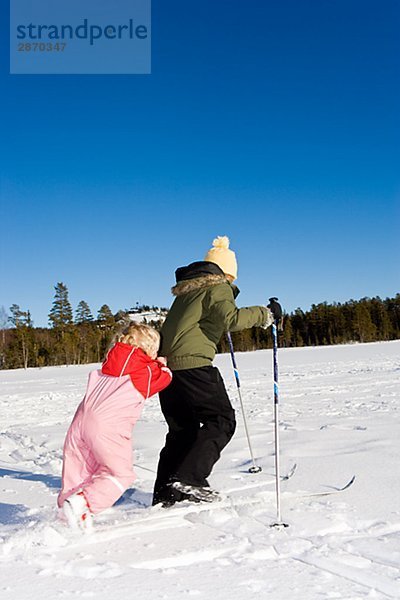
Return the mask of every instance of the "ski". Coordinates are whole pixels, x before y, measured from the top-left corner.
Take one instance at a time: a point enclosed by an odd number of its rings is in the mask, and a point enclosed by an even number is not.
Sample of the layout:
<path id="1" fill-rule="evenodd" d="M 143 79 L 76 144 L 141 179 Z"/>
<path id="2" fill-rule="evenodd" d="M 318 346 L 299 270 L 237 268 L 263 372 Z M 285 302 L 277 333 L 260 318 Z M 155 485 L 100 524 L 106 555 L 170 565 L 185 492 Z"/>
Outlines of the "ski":
<path id="1" fill-rule="evenodd" d="M 194 513 L 198 513 L 220 509 L 238 509 L 241 507 L 265 503 L 265 498 L 260 495 L 242 498 L 233 496 L 229 497 L 231 493 L 244 491 L 259 488 L 266 485 L 273 485 L 276 480 L 272 480 L 257 481 L 253 483 L 221 490 L 220 500 L 209 503 L 196 503 L 186 502 L 178 503 L 168 508 L 161 508 L 161 506 L 147 507 L 140 501 L 132 500 L 135 507 L 132 512 L 131 510 L 124 511 L 124 518 L 119 520 L 116 514 L 116 521 L 107 523 L 101 520 L 95 526 L 95 534 L 102 533 L 111 529 L 140 531 L 145 529 L 147 524 L 153 524 L 161 529 L 181 526 L 185 524 L 185 517 L 189 514 Z M 281 477 L 282 481 L 287 481 L 293 476 L 297 468 L 296 462 L 286 474 Z"/>
<path id="2" fill-rule="evenodd" d="M 93 533 L 85 539 L 85 544 L 101 540 L 105 535 L 107 540 L 120 537 L 122 535 L 129 535 L 143 533 L 150 531 L 160 531 L 168 529 L 189 526 L 192 521 L 189 515 L 211 512 L 217 510 L 228 510 L 239 511 L 243 508 L 251 507 L 267 509 L 270 497 L 270 492 L 266 493 L 260 492 L 252 496 L 238 497 L 228 495 L 228 490 L 223 490 L 220 500 L 209 503 L 194 503 L 186 501 L 174 505 L 168 508 L 157 506 L 144 508 L 142 504 L 138 503 L 133 511 L 124 511 L 123 519 L 115 515 L 114 519 L 100 520 L 95 524 Z M 286 492 L 284 496 L 286 500 L 304 498 L 326 496 L 343 492 L 352 486 L 356 478 L 355 474 L 343 487 L 338 487 L 322 492 L 300 493 L 293 493 Z M 283 478 L 289 479 L 297 469 L 295 464 Z M 236 488 L 231 491 L 240 491 L 247 488 Z M 259 487 L 262 483 L 255 483 L 253 487 Z"/>
<path id="3" fill-rule="evenodd" d="M 239 486 L 226 489 L 221 491 L 224 494 L 229 494 L 234 492 L 247 490 L 260 487 L 267 485 L 271 485 L 275 484 L 275 479 L 269 479 L 267 480 L 263 480 L 257 481 Z M 288 472 L 280 477 L 281 481 L 287 481 L 293 476 L 297 469 L 297 464 L 295 463 Z"/>
<path id="4" fill-rule="evenodd" d="M 196 503 L 185 501 L 174 505 L 168 508 L 163 508 L 159 506 L 150 507 L 144 510 L 139 507 L 133 512 L 125 512 L 124 518 L 111 521 L 102 520 L 95 524 L 93 533 L 89 539 L 93 541 L 100 538 L 104 534 L 108 535 L 107 540 L 122 535 L 128 535 L 142 533 L 153 530 L 161 530 L 187 526 L 190 525 L 189 515 L 227 509 L 238 510 L 242 507 L 265 504 L 265 498 L 260 495 L 242 498 L 232 498 L 228 496 L 221 495 L 221 500 L 210 503 Z"/>
<path id="5" fill-rule="evenodd" d="M 356 475 L 352 475 L 354 476 L 342 487 L 336 487 L 332 486 L 332 489 L 324 491 L 318 492 L 313 492 L 301 494 L 293 494 L 293 497 L 300 498 L 316 497 L 320 497 L 332 495 L 345 491 L 351 487 L 356 479 Z M 288 492 L 285 497 L 288 497 Z"/>
<path id="6" fill-rule="evenodd" d="M 297 464 L 295 462 L 294 464 L 287 474 L 282 476 L 281 477 L 281 481 L 285 481 L 291 478 L 294 474 L 297 468 Z"/>

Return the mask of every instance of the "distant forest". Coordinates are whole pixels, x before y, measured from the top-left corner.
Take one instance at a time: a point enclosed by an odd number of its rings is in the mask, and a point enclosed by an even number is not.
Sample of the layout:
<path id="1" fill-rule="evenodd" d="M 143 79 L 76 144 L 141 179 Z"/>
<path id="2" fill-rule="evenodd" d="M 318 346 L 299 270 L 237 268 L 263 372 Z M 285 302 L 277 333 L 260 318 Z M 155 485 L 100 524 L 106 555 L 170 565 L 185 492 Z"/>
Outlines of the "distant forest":
<path id="1" fill-rule="evenodd" d="M 80 301 L 74 313 L 68 298 L 68 290 L 66 284 L 58 283 L 55 287 L 54 301 L 49 314 L 49 328 L 35 327 L 29 310 L 23 310 L 16 303 L 11 306 L 8 313 L 4 307 L 0 308 L 0 369 L 7 369 L 93 363 L 102 361 L 117 329 L 130 319 L 140 319 L 159 329 L 168 310 L 144 305 L 112 313 L 108 305 L 103 304 L 95 317 L 84 300 Z M 400 339 L 400 293 L 393 298 L 366 298 L 340 303 L 329 304 L 325 302 L 312 306 L 308 312 L 299 308 L 284 317 L 283 331 L 279 335 L 281 347 L 315 346 Z M 236 351 L 246 351 L 273 347 L 270 329 L 253 328 L 231 334 Z M 218 348 L 219 352 L 228 352 L 229 348 L 226 339 L 222 338 Z"/>

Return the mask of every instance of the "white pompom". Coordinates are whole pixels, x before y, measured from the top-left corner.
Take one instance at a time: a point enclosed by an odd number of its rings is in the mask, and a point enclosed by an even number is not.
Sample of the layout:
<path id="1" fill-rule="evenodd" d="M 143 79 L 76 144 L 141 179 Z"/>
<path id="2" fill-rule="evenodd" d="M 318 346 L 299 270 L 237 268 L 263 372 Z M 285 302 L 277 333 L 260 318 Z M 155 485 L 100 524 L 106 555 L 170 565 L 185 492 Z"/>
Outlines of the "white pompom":
<path id="1" fill-rule="evenodd" d="M 217 248 L 228 249 L 229 247 L 229 238 L 226 236 L 219 236 L 213 240 L 213 247 Z"/>

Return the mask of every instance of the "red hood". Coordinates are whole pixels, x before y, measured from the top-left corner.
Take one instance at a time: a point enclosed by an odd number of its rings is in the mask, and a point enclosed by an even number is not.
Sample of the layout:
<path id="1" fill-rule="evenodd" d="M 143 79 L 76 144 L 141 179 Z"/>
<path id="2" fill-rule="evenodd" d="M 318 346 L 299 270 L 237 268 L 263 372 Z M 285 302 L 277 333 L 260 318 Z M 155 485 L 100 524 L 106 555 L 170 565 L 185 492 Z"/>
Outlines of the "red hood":
<path id="1" fill-rule="evenodd" d="M 153 360 L 141 349 L 118 341 L 110 350 L 104 363 L 101 370 L 104 374 L 118 377 L 122 375 L 129 375 L 140 370 L 150 364 Z"/>

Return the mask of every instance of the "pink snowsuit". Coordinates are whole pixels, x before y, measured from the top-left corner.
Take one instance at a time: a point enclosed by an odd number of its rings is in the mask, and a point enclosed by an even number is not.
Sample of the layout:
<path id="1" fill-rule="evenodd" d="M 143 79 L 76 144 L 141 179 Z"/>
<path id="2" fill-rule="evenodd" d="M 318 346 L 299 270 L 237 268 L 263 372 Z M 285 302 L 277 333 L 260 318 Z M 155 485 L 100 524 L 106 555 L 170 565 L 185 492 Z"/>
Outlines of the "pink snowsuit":
<path id="1" fill-rule="evenodd" d="M 112 506 L 136 478 L 132 466 L 132 427 L 139 418 L 145 399 L 165 388 L 171 382 L 172 374 L 160 361 L 150 359 L 141 349 L 122 343 L 117 343 L 110 350 L 101 370 L 92 371 L 89 375 L 86 393 L 76 412 L 65 439 L 63 455 L 62 487 L 57 500 L 60 508 L 67 497 L 82 489 L 92 514 L 97 513 Z"/>

